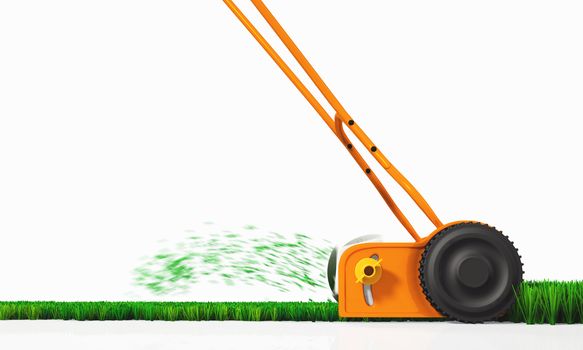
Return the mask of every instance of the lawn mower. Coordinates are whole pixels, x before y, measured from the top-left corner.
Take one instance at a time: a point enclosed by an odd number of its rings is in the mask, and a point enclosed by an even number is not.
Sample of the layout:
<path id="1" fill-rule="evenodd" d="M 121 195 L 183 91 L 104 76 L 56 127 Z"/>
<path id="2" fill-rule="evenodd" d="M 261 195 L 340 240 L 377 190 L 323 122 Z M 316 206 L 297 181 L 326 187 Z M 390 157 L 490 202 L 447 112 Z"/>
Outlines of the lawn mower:
<path id="1" fill-rule="evenodd" d="M 415 241 L 410 243 L 393 243 L 380 241 L 376 236 L 361 237 L 332 252 L 328 266 L 328 280 L 334 297 L 338 300 L 339 316 L 350 318 L 444 318 L 473 323 L 498 319 L 508 311 L 514 302 L 523 277 L 521 258 L 513 243 L 497 229 L 479 221 L 457 221 L 444 224 L 417 190 L 396 168 L 366 134 L 352 116 L 348 113 L 262 0 L 251 0 L 252 3 L 335 111 L 335 116 L 331 116 L 289 66 L 232 0 L 223 0 L 230 9 L 311 105 L 339 140 L 377 190 L 392 212 Z M 389 193 L 346 134 L 345 127 L 351 132 L 381 166 L 412 199 L 434 226 L 435 230 L 425 237 L 421 237 L 397 205 Z"/>

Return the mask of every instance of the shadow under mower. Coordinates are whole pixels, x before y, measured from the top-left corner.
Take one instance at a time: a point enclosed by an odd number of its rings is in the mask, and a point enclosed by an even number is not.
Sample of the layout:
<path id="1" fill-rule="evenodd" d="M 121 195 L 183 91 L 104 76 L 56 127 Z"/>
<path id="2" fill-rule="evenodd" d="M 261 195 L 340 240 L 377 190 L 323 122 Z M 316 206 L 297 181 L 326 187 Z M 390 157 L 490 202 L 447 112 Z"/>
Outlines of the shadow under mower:
<path id="1" fill-rule="evenodd" d="M 333 118 L 232 0 L 223 0 L 229 8 L 302 94 L 329 127 L 375 187 L 392 212 L 415 241 L 411 243 L 392 243 L 376 241 L 376 237 L 362 237 L 332 251 L 328 266 L 328 280 L 334 296 L 338 301 L 340 317 L 361 318 L 448 318 L 465 322 L 482 322 L 499 318 L 507 312 L 515 301 L 515 294 L 523 279 L 521 258 L 513 244 L 507 237 L 493 227 L 477 221 L 460 221 L 444 224 L 417 190 L 389 161 L 364 132 L 341 104 L 271 12 L 261 0 L 250 0 L 335 111 Z M 423 239 L 403 214 L 388 192 L 345 133 L 344 126 L 349 129 L 382 167 L 405 191 L 434 225 L 436 229 Z"/>

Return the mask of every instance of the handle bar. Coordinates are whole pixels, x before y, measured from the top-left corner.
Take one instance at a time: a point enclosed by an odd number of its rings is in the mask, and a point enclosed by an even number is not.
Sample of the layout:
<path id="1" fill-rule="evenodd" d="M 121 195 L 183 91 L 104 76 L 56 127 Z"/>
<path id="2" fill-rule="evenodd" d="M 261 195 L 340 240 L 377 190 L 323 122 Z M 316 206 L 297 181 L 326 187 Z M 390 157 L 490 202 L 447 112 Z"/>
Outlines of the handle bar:
<path id="1" fill-rule="evenodd" d="M 320 103 L 275 50 L 232 0 L 223 0 L 230 9 L 311 105 L 348 150 L 351 155 L 373 184 L 393 213 L 413 238 L 417 241 L 422 240 L 409 221 L 401 211 L 386 189 L 347 136 L 343 128 L 345 124 L 358 139 L 369 151 L 374 158 L 407 193 L 427 217 L 437 228 L 443 225 L 431 207 L 417 190 L 388 160 L 348 113 L 317 72 L 271 12 L 261 0 L 250 0 L 259 12 L 309 77 L 328 102 L 336 112 L 334 119 L 327 113 Z"/>

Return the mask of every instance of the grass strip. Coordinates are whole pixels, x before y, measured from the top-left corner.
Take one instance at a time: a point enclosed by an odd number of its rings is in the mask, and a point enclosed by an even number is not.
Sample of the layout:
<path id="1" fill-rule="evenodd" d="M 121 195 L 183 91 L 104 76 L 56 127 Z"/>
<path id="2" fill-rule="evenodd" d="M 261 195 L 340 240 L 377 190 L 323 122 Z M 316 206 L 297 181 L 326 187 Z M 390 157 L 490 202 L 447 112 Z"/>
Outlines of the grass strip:
<path id="1" fill-rule="evenodd" d="M 88 321 L 123 320 L 196 321 L 227 320 L 250 321 L 319 321 L 323 322 L 344 321 L 355 321 L 338 318 L 337 304 L 333 302 L 173 302 L 36 302 L 23 301 L 21 302 L 0 302 L 0 320 L 71 320 Z M 583 281 L 573 282 L 537 281 L 535 282 L 524 282 L 517 294 L 517 301 L 509 313 L 503 320 L 514 322 L 532 324 L 583 323 Z M 392 319 L 362 319 L 359 321 L 386 321 Z"/>
<path id="2" fill-rule="evenodd" d="M 203 321 L 215 320 L 220 321 L 232 320 L 249 321 L 338 321 L 337 303 L 328 302 L 227 302 L 94 302 L 24 302 L 0 302 L 0 320 L 48 320 L 52 319 L 67 320 L 91 321 L 120 320 Z"/>

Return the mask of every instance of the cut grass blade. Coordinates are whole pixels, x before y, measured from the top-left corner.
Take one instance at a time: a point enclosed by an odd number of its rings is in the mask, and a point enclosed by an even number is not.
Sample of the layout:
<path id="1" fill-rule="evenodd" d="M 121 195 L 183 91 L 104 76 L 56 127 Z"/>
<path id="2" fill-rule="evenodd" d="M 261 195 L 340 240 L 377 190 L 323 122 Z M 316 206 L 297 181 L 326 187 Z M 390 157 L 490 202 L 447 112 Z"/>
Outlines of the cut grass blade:
<path id="1" fill-rule="evenodd" d="M 541 294 L 540 301 L 542 308 L 542 318 L 541 323 L 548 323 L 553 325 L 556 324 L 559 318 L 560 302 L 562 295 L 564 292 L 564 288 L 558 288 L 557 283 L 555 282 L 547 282 L 545 287 L 541 289 Z"/>
<path id="2" fill-rule="evenodd" d="M 538 317 L 538 308 L 540 296 L 536 289 L 535 289 L 531 283 L 523 283 L 519 291 L 515 291 L 516 297 L 516 301 L 514 306 L 509 313 L 509 320 L 515 322 L 524 322 L 528 324 L 533 324 L 537 323 Z"/>
<path id="3" fill-rule="evenodd" d="M 560 313 L 562 316 L 562 322 L 569 324 L 575 323 L 576 315 L 576 291 L 575 286 L 573 282 L 567 282 L 564 289 L 561 289 L 561 295 L 560 306 L 561 308 Z"/>

